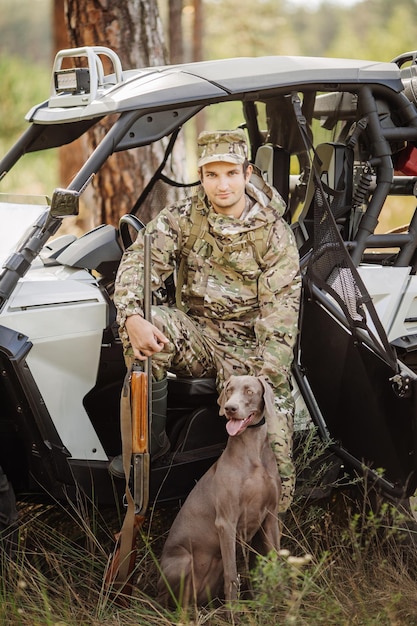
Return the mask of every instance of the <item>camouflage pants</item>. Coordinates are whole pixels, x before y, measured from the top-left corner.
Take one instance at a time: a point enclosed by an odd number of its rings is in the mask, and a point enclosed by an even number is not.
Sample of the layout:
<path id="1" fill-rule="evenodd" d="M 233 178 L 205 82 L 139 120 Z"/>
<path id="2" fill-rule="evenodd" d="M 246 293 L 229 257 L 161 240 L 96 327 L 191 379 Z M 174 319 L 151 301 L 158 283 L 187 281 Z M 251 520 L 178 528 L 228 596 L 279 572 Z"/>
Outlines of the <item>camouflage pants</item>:
<path id="1" fill-rule="evenodd" d="M 152 307 L 152 321 L 170 340 L 161 352 L 152 356 L 152 371 L 154 379 L 161 380 L 170 371 L 181 377 L 215 377 L 218 393 L 231 375 L 258 375 L 263 363 L 253 357 L 255 350 L 253 332 L 251 328 L 234 322 L 213 321 L 206 318 L 193 318 L 179 310 L 162 306 Z M 267 421 L 269 438 L 275 454 L 282 483 L 282 495 L 280 505 L 280 512 L 286 511 L 292 501 L 295 485 L 295 471 L 292 458 L 293 422 L 293 401 L 289 382 L 277 386 L 272 385 L 275 395 L 276 415 Z"/>

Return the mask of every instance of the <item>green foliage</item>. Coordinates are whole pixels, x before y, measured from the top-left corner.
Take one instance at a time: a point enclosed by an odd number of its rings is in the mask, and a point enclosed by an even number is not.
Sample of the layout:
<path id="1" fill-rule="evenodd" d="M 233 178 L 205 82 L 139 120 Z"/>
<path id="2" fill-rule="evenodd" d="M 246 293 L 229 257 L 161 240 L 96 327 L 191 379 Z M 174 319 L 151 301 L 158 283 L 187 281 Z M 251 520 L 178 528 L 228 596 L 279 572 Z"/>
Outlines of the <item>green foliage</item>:
<path id="1" fill-rule="evenodd" d="M 2 155 L 6 152 L 26 129 L 28 124 L 24 117 L 33 106 L 48 99 L 51 67 L 40 66 L 20 57 L 8 56 L 4 54 L 0 58 L 0 74 L 2 78 L 2 87 L 0 91 L 0 117 L 1 121 L 0 136 L 0 151 Z M 1 192 L 45 194 L 50 195 L 52 191 L 57 185 L 57 179 L 58 163 L 55 151 L 48 151 L 44 154 L 40 153 L 26 155 L 1 182 L 0 187 Z"/>
<path id="2" fill-rule="evenodd" d="M 251 577 L 258 616 L 263 618 L 258 623 L 272 626 L 278 624 L 316 624 L 330 624 L 329 615 L 331 615 L 331 623 L 343 623 L 344 611 L 331 589 L 331 583 L 326 576 L 326 570 L 330 563 L 330 555 L 325 554 L 316 562 L 310 554 L 299 556 L 292 556 L 288 550 L 282 550 L 278 553 L 272 553 L 265 557 L 260 557 L 256 568 Z M 326 612 L 322 611 L 326 604 Z"/>
<path id="3" fill-rule="evenodd" d="M 286 516 L 281 551 L 257 558 L 256 566 L 247 580 L 242 577 L 241 597 L 234 611 L 234 623 L 244 626 L 417 626 L 415 596 L 417 588 L 415 527 L 404 513 L 384 502 L 379 509 L 369 509 L 370 496 L 364 488 L 364 497 L 359 497 L 359 492 L 342 491 L 320 504 L 297 506 Z M 225 626 L 230 623 L 221 605 L 217 608 L 192 607 L 188 612 L 181 609 L 165 610 L 156 601 L 156 582 L 159 574 L 158 560 L 166 534 L 177 512 L 176 507 L 151 511 L 139 540 L 135 574 L 135 587 L 129 607 L 122 608 L 114 603 L 103 583 L 103 577 L 113 545 L 113 532 L 120 528 L 121 521 L 116 511 L 97 511 L 93 505 L 81 499 L 77 505 L 21 505 L 20 540 L 14 559 L 0 558 L 0 624 L 15 626 L 162 626 L 177 624 L 183 626 Z"/>
<path id="4" fill-rule="evenodd" d="M 57 152 L 56 150 L 50 150 L 44 153 L 35 153 L 25 155 L 7 175 L 0 182 L 0 192 L 28 195 L 41 195 L 51 197 L 54 189 L 59 185 L 59 166 Z M 4 155 L 3 143 L 0 138 L 0 152 Z"/>
<path id="5" fill-rule="evenodd" d="M 2 80 L 0 97 L 1 140 L 9 143 L 24 130 L 27 124 L 24 118 L 29 109 L 36 104 L 47 99 L 49 92 L 50 69 L 43 66 L 39 66 L 22 58 L 3 54 L 0 58 L 0 73 Z"/>
<path id="6" fill-rule="evenodd" d="M 227 57 L 254 56 L 286 54 L 293 35 L 288 23 L 288 18 L 283 10 L 282 2 L 275 0 L 263 0 L 256 2 L 248 0 L 229 0 L 225 2 L 218 0 L 205 0 L 205 58 L 212 59 Z"/>
<path id="7" fill-rule="evenodd" d="M 388 4 L 381 0 L 372 0 L 356 5 L 355 9 L 347 12 L 344 19 L 338 21 L 335 34 L 324 53 L 329 56 L 336 56 L 384 61 L 390 61 L 401 53 L 417 48 L 417 11 L 415 3 L 405 0 Z"/>
<path id="8" fill-rule="evenodd" d="M 389 61 L 402 52 L 415 49 L 417 45 L 417 6 L 413 0 L 399 0 L 395 3 L 388 0 L 365 0 L 348 5 L 339 4 L 330 0 L 322 1 L 315 9 L 307 3 L 295 5 L 286 0 L 230 0 L 226 3 L 218 0 L 205 0 L 205 59 L 240 56 L 282 55 L 335 56 Z"/>
<path id="9" fill-rule="evenodd" d="M 52 52 L 51 27 L 53 0 L 7 0 L 0 0 L 0 56 L 7 55 L 22 57 L 29 60 L 34 64 L 40 63 L 45 65 L 49 64 Z"/>

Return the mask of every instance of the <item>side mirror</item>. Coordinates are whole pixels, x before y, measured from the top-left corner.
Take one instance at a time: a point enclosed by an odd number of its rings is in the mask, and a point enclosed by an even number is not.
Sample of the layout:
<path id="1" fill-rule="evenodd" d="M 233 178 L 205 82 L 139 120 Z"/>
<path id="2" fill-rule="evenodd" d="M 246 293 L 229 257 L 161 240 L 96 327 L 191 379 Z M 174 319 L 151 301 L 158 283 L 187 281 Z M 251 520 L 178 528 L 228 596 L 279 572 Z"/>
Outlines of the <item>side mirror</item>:
<path id="1" fill-rule="evenodd" d="M 54 217 L 60 218 L 58 217 L 74 216 L 79 214 L 79 192 L 71 190 L 58 188 L 54 190 L 51 203 L 50 214 Z"/>

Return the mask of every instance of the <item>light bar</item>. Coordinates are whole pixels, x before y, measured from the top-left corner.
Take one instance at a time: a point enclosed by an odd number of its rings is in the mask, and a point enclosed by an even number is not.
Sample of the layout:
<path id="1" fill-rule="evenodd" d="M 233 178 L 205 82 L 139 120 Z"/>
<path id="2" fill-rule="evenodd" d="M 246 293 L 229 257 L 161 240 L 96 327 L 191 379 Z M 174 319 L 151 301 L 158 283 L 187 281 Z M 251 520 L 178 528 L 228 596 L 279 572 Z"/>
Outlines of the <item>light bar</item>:
<path id="1" fill-rule="evenodd" d="M 81 94 L 90 92 L 90 73 L 88 68 L 72 68 L 71 69 L 59 70 L 54 72 L 54 80 L 56 93 L 66 93 Z"/>

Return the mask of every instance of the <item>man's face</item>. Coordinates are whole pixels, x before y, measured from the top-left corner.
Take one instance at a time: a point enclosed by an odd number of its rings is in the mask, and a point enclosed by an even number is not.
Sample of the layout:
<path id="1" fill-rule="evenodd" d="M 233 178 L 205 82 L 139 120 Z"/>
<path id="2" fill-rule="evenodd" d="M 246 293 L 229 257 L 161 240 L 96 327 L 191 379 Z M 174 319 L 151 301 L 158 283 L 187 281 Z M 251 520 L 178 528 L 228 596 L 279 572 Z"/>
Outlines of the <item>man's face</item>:
<path id="1" fill-rule="evenodd" d="M 202 166 L 200 171 L 201 181 L 205 192 L 215 211 L 224 215 L 239 217 L 245 208 L 245 186 L 252 172 L 252 166 L 249 164 L 245 176 L 243 172 L 243 165 L 217 161 Z"/>

